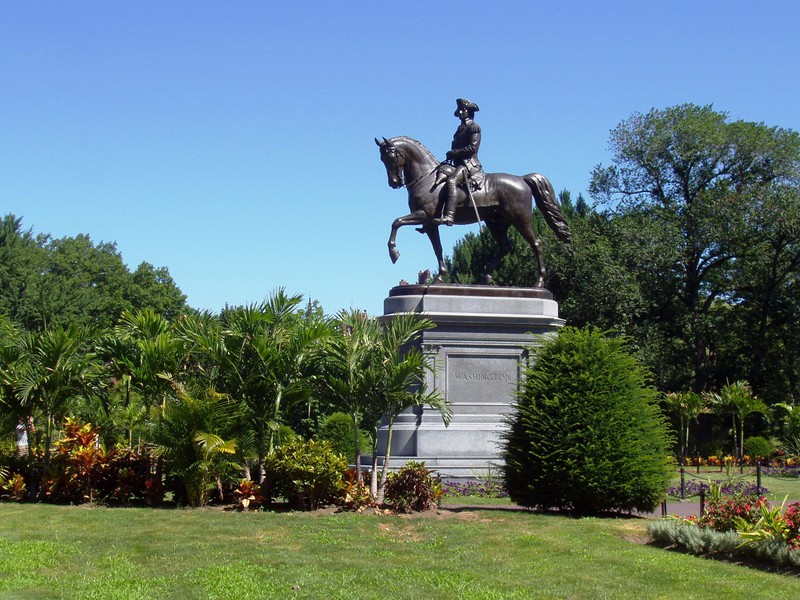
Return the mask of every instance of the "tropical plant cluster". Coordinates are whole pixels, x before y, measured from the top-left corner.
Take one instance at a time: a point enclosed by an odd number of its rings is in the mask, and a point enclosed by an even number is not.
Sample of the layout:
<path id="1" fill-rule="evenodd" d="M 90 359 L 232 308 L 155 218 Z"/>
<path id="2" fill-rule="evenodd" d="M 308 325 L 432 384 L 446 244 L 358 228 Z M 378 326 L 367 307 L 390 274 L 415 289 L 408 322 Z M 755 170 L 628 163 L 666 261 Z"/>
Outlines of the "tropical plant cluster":
<path id="1" fill-rule="evenodd" d="M 0 454 L 4 486 L 15 485 L 13 496 L 58 502 L 102 501 L 113 504 L 170 502 L 195 506 L 243 500 L 254 506 L 280 497 L 297 509 L 312 509 L 339 499 L 346 467 L 352 459 L 360 466 L 363 448 L 373 455 L 369 492 L 372 503 L 382 504 L 390 457 L 379 471 L 375 440 L 383 419 L 391 426 L 397 413 L 411 406 L 424 403 L 450 413 L 438 394 L 426 392 L 423 385 L 427 363 L 411 341 L 432 323 L 414 315 L 402 315 L 384 324 L 355 309 L 327 318 L 311 303 L 280 289 L 259 305 L 226 308 L 220 314 L 186 313 L 171 321 L 151 309 L 125 311 L 112 329 L 71 324 L 30 331 L 0 316 L 0 425 L 10 439 L 14 431 L 29 442 L 15 453 L 13 447 Z"/>
<path id="2" fill-rule="evenodd" d="M 442 495 L 442 489 L 440 483 L 433 478 L 431 473 L 425 466 L 424 462 L 409 461 L 396 472 L 389 475 L 386 487 L 386 495 L 391 499 L 392 505 L 396 511 L 400 513 L 423 512 L 430 509 Z"/>
<path id="3" fill-rule="evenodd" d="M 800 567 L 800 503 L 796 502 L 786 505 L 786 499 L 779 505 L 772 504 L 763 496 L 745 492 L 727 492 L 720 487 L 712 485 L 709 498 L 700 516 L 680 517 L 668 517 L 648 525 L 648 531 L 653 540 L 661 544 L 678 546 L 694 554 L 703 555 L 721 555 L 727 557 L 743 556 L 782 565 Z"/>

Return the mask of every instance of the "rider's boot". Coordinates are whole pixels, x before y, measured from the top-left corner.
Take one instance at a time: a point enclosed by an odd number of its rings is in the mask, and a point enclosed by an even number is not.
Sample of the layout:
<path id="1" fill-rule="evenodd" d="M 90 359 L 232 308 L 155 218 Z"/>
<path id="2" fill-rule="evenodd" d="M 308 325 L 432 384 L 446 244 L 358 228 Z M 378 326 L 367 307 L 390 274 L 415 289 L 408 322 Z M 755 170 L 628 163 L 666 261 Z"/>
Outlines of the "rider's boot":
<path id="1" fill-rule="evenodd" d="M 454 215 L 457 198 L 457 185 L 456 181 L 449 179 L 447 182 L 447 199 L 443 210 L 443 214 L 441 218 L 434 219 L 434 223 L 447 225 L 448 226 L 452 226 L 454 222 Z"/>

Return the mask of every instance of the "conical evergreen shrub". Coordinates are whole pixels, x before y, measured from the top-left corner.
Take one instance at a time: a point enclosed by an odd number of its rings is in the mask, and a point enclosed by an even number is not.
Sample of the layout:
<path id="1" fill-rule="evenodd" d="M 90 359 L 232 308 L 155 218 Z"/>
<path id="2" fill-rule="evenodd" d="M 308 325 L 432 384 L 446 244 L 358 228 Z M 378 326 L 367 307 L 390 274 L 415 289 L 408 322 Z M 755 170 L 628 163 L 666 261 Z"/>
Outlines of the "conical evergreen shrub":
<path id="1" fill-rule="evenodd" d="M 581 329 L 566 327 L 537 350 L 532 365 L 526 369 L 516 411 L 505 439 L 505 479 L 511 499 L 522 506 L 544 509 L 567 509 L 579 514 L 592 514 L 610 511 L 652 511 L 663 498 L 671 478 L 667 460 L 671 440 L 666 421 L 658 406 L 658 392 L 648 384 L 648 371 L 628 352 L 626 339 L 610 337 L 593 328 Z"/>

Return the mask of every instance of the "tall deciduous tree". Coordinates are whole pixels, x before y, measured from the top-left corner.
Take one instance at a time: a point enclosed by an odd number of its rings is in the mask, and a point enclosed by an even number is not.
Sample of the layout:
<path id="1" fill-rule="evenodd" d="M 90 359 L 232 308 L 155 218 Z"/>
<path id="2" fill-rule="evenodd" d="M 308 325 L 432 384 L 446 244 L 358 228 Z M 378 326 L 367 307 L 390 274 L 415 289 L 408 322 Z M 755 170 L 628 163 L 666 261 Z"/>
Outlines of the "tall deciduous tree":
<path id="1" fill-rule="evenodd" d="M 19 324 L 25 324 L 26 315 L 36 314 L 36 299 L 32 289 L 44 267 L 46 254 L 42 247 L 43 239 L 35 237 L 31 230 L 22 231 L 22 219 L 16 217 L 12 214 L 7 214 L 0 222 L 0 315 L 6 315 L 10 320 Z"/>
<path id="2" fill-rule="evenodd" d="M 776 185 L 796 185 L 800 166 L 800 138 L 796 132 L 744 121 L 729 121 L 727 115 L 711 108 L 688 104 L 631 116 L 611 132 L 610 146 L 614 156 L 612 166 L 597 166 L 592 175 L 591 191 L 594 197 L 609 204 L 620 214 L 641 213 L 663 233 L 650 243 L 668 257 L 679 251 L 663 276 L 676 282 L 675 293 L 663 297 L 659 305 L 662 310 L 681 309 L 672 316 L 682 343 L 673 359 L 680 362 L 682 354 L 691 357 L 692 389 L 699 392 L 708 386 L 714 354 L 712 312 L 717 302 L 728 299 L 733 291 L 731 273 L 740 258 L 747 255 L 755 229 L 751 218 L 766 193 Z"/>
<path id="3" fill-rule="evenodd" d="M 125 310 L 149 308 L 173 321 L 186 309 L 185 298 L 172 279 L 166 267 L 157 268 L 143 262 L 134 273 L 129 272 L 115 243 L 104 242 L 95 244 L 87 234 L 56 239 L 44 234 L 35 235 L 22 229 L 21 219 L 7 214 L 0 222 L 0 312 L 30 331 L 41 330 L 51 326 L 65 326 L 69 324 L 91 325 L 106 328 L 112 327 Z"/>

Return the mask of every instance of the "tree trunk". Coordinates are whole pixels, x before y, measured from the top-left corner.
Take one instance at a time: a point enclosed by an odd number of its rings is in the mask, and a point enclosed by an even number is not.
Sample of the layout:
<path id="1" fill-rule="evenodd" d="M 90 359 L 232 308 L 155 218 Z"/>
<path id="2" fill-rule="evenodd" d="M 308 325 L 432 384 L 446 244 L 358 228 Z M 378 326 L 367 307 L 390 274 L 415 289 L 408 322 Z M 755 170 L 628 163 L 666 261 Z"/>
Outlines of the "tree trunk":
<path id="1" fill-rule="evenodd" d="M 681 417 L 683 430 L 683 441 L 682 460 L 682 464 L 685 465 L 688 452 L 689 432 L 689 419 L 687 418 Z"/>
<path id="2" fill-rule="evenodd" d="M 371 472 L 370 487 L 370 493 L 373 499 L 377 498 L 378 490 L 377 484 L 378 482 L 378 461 L 377 448 L 373 451 Z"/>
<path id="3" fill-rule="evenodd" d="M 355 450 L 355 466 L 357 474 L 357 480 L 361 485 L 363 482 L 363 477 L 361 459 L 361 455 L 360 434 L 357 413 L 353 413 L 352 415 L 354 426 Z"/>
<path id="4" fill-rule="evenodd" d="M 376 501 L 379 505 L 383 503 L 385 492 L 385 487 L 388 476 L 388 472 L 390 456 L 390 452 L 393 430 L 393 419 L 390 419 L 388 424 L 387 435 L 387 441 L 385 455 L 379 483 L 377 489 Z"/>
<path id="5" fill-rule="evenodd" d="M 49 477 L 51 453 L 50 447 L 52 439 L 52 419 L 50 414 L 46 413 L 45 443 L 43 465 L 41 480 L 41 487 L 39 491 L 38 498 L 40 501 L 44 501 L 47 488 L 47 481 Z"/>
<path id="6" fill-rule="evenodd" d="M 258 455 L 257 473 L 259 486 L 263 484 L 265 477 L 265 469 L 264 465 L 265 459 L 265 450 L 264 446 L 265 444 L 263 428 L 262 429 L 259 425 L 256 438 L 257 454 Z"/>
<path id="7" fill-rule="evenodd" d="M 739 448 L 740 458 L 744 457 L 743 445 L 744 441 L 744 415 L 740 415 L 739 444 Z"/>

